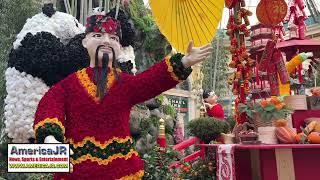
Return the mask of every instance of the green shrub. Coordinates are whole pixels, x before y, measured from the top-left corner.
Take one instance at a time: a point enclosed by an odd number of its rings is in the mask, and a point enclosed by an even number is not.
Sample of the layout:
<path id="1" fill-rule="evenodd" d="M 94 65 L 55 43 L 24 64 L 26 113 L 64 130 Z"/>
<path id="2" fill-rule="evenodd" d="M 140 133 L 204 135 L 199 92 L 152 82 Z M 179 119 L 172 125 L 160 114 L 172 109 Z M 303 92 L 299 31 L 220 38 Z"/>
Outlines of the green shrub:
<path id="1" fill-rule="evenodd" d="M 164 95 L 160 94 L 162 95 L 159 95 L 155 97 L 155 100 L 158 104 L 162 105 L 164 101 Z"/>
<path id="2" fill-rule="evenodd" d="M 203 117 L 201 118 L 195 119 L 189 122 L 188 126 L 187 127 L 189 131 L 190 135 L 195 136 L 199 138 L 206 143 L 210 143 L 210 141 L 214 140 L 218 138 L 219 138 L 221 133 L 227 133 L 230 131 L 230 127 L 228 123 L 225 121 L 219 120 L 209 117 Z"/>
<path id="3" fill-rule="evenodd" d="M 167 115 L 170 115 L 172 117 L 176 117 L 177 115 L 177 113 L 175 109 L 172 105 L 164 105 L 163 108 L 163 113 Z"/>
<path id="4" fill-rule="evenodd" d="M 226 119 L 226 120 L 229 124 L 231 130 L 235 127 L 236 123 L 236 122 L 233 116 L 228 116 Z"/>

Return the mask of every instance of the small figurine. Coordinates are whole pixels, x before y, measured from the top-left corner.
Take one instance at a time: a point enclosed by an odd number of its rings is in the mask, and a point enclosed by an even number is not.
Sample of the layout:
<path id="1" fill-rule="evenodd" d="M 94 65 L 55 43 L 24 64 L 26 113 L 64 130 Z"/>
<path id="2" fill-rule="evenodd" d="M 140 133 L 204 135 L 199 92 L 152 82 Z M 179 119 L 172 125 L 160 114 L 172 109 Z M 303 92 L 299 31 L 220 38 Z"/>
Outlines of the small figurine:
<path id="1" fill-rule="evenodd" d="M 210 91 L 206 90 L 203 92 L 203 96 L 204 104 L 205 105 L 208 116 L 213 117 L 219 119 L 224 119 L 224 112 L 223 108 L 217 101 L 218 97 L 215 95 L 214 91 Z"/>

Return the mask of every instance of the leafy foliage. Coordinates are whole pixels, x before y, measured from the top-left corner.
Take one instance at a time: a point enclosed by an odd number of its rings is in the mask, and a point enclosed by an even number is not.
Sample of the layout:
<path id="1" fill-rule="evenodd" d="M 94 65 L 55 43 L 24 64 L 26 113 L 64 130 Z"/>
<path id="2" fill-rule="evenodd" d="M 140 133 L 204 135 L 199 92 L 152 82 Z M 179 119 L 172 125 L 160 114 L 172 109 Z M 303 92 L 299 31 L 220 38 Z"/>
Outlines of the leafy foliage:
<path id="1" fill-rule="evenodd" d="M 201 160 L 203 159 L 200 159 L 195 162 L 191 164 L 187 163 L 181 168 L 183 170 L 179 173 L 179 177 L 183 179 L 198 180 L 216 179 L 216 167 L 214 161 L 207 159 Z"/>
<path id="2" fill-rule="evenodd" d="M 164 102 L 164 97 L 165 99 L 164 95 L 160 95 L 156 97 L 155 98 L 155 99 L 157 103 L 162 105 Z"/>
<path id="3" fill-rule="evenodd" d="M 136 63 L 139 68 L 143 70 L 149 67 L 166 56 L 171 51 L 171 47 L 166 39 L 160 32 L 155 22 L 149 9 L 145 7 L 143 0 L 136 0 L 134 1 L 130 1 L 129 12 L 132 20 L 137 31 L 137 36 L 138 38 L 135 45 L 136 59 Z"/>
<path id="4" fill-rule="evenodd" d="M 238 107 L 240 113 L 244 113 L 245 112 L 249 118 L 253 119 L 254 118 L 254 114 L 259 114 L 262 120 L 266 122 L 278 119 L 282 119 L 285 118 L 288 113 L 292 113 L 292 110 L 287 106 L 285 104 L 282 99 L 275 97 L 273 97 L 269 100 L 262 100 L 261 102 L 255 103 L 251 101 L 249 101 L 245 104 L 240 103 Z"/>
<path id="5" fill-rule="evenodd" d="M 228 56 L 229 52 L 225 47 L 223 43 L 224 39 L 225 36 L 223 32 L 218 32 L 216 37 L 212 43 L 214 50 L 212 54 L 207 60 L 203 62 L 202 68 L 202 72 L 204 75 L 202 86 L 203 89 L 213 89 L 218 96 L 226 96 L 229 92 L 230 91 L 227 85 L 227 74 L 229 69 L 227 64 L 229 60 Z M 214 77 L 215 79 L 215 84 L 214 81 Z M 216 42 L 219 41 L 219 43 Z M 216 74 L 216 76 L 213 75 Z"/>
<path id="6" fill-rule="evenodd" d="M 226 120 L 229 124 L 231 131 L 236 125 L 236 121 L 232 115 L 230 117 L 229 115 L 226 119 Z"/>
<path id="7" fill-rule="evenodd" d="M 149 152 L 151 153 L 146 154 L 142 157 L 145 162 L 145 174 L 143 178 L 143 179 L 148 180 L 161 180 L 172 179 L 174 172 L 170 171 L 169 167 L 173 162 L 178 160 L 178 153 L 169 148 L 161 149 L 160 148 L 156 146 L 156 147 Z"/>
<path id="8" fill-rule="evenodd" d="M 210 143 L 209 142 L 218 138 L 219 138 L 221 133 L 227 133 L 230 131 L 230 127 L 228 123 L 225 121 L 218 120 L 210 117 L 200 117 L 202 118 L 195 119 L 189 122 L 190 123 L 186 126 L 189 130 L 190 134 L 199 138 L 206 143 Z"/>
<path id="9" fill-rule="evenodd" d="M 172 117 L 176 117 L 177 115 L 176 109 L 171 105 L 165 105 L 164 104 L 163 109 L 164 114 L 169 115 Z"/>

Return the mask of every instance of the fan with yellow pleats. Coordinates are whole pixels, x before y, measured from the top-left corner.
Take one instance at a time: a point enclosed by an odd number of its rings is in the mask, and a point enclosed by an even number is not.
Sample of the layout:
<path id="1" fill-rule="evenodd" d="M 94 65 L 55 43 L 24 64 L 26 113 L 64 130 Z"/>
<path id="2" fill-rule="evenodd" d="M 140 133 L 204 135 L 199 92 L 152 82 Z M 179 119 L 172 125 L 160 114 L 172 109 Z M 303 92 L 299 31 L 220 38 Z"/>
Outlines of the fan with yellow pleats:
<path id="1" fill-rule="evenodd" d="M 171 44 L 177 51 L 185 53 L 189 42 L 193 39 L 194 46 L 199 47 L 207 44 L 211 42 L 215 35 L 218 26 L 221 19 L 224 6 L 224 0 L 148 0 L 155 20 L 161 32 L 168 40 Z"/>

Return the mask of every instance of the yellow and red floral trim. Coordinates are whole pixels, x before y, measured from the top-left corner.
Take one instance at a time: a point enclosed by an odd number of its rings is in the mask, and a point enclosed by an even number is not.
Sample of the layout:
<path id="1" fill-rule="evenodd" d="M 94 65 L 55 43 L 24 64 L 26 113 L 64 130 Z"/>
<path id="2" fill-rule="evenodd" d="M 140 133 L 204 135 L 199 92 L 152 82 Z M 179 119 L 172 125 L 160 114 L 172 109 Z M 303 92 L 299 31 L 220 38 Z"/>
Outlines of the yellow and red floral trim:
<path id="1" fill-rule="evenodd" d="M 107 165 L 114 160 L 118 158 L 121 158 L 126 160 L 130 158 L 134 155 L 138 156 L 138 154 L 133 148 L 132 138 L 113 138 L 104 143 L 101 143 L 97 141 L 92 137 L 86 137 L 83 141 L 79 143 L 74 143 L 71 139 L 70 142 L 70 146 L 74 153 L 71 157 L 72 157 L 71 161 L 73 164 L 77 164 L 87 160 L 92 160 L 90 161 L 96 162 L 100 165 Z"/>
<path id="2" fill-rule="evenodd" d="M 142 178 L 144 175 L 144 170 L 141 170 L 137 172 L 123 177 L 119 179 L 122 180 L 138 180 L 142 179 Z"/>
<path id="3" fill-rule="evenodd" d="M 91 80 L 89 76 L 86 71 L 86 68 L 85 68 L 81 70 L 76 72 L 76 75 L 79 80 L 81 84 L 86 90 L 88 94 L 92 97 L 94 101 L 98 103 L 100 98 L 96 97 L 97 91 L 97 87 Z M 107 89 L 111 89 L 110 88 L 114 82 L 115 78 L 115 74 L 113 70 L 111 70 L 109 74 L 108 72 L 107 86 L 106 84 Z M 117 69 L 116 70 L 117 72 L 121 72 L 121 70 Z"/>
<path id="4" fill-rule="evenodd" d="M 56 118 L 47 118 L 37 123 L 34 127 L 35 135 L 37 143 L 43 143 L 45 138 L 50 135 L 54 136 L 57 141 L 64 142 L 65 140 L 64 133 L 65 135 L 65 128 L 61 122 Z"/>
<path id="5" fill-rule="evenodd" d="M 69 140 L 70 144 L 71 144 L 76 148 L 80 147 L 84 147 L 84 146 L 88 141 L 94 144 L 94 145 L 103 149 L 107 147 L 107 146 L 115 141 L 115 142 L 120 143 L 124 143 L 130 141 L 132 143 L 133 141 L 131 137 L 129 136 L 123 137 L 125 138 L 114 137 L 110 139 L 103 143 L 102 143 L 94 138 L 96 137 L 88 136 L 87 136 L 80 142 L 74 142 L 74 140 L 72 139 Z"/>
<path id="6" fill-rule="evenodd" d="M 170 58 L 166 58 L 165 61 L 168 68 L 167 70 L 170 74 L 170 75 L 175 81 L 182 82 L 182 81 L 187 79 L 187 77 L 191 74 L 192 70 L 192 68 L 191 67 L 185 68 L 181 62 L 183 55 L 179 53 L 177 53 Z"/>

